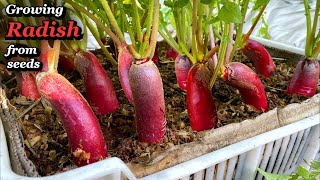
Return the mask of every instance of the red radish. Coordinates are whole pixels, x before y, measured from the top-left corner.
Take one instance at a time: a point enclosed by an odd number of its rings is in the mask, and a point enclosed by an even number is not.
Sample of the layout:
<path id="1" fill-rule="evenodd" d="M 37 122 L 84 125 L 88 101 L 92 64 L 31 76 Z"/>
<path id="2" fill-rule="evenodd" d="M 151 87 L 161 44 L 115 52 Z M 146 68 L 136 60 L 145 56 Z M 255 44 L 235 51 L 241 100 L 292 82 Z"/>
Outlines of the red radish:
<path id="1" fill-rule="evenodd" d="M 107 148 L 97 118 L 87 102 L 79 92 L 71 83 L 60 74 L 53 72 L 42 72 L 38 74 L 36 78 L 38 89 L 42 97 L 46 99 L 56 111 L 64 124 L 74 157 L 75 163 L 79 166 L 81 166 L 95 162 L 106 158 L 107 154 Z"/>
<path id="2" fill-rule="evenodd" d="M 69 70 L 73 70 L 75 69 L 74 58 L 72 57 L 60 55 L 59 58 L 59 63 L 63 69 L 68 71 Z"/>
<path id="3" fill-rule="evenodd" d="M 256 73 L 251 69 L 247 66 L 241 63 L 237 62 L 232 62 L 226 66 L 224 71 L 223 78 L 224 79 L 226 83 L 239 90 L 239 91 L 244 102 L 245 103 L 253 106 L 254 107 L 259 111 L 266 111 L 268 110 L 268 106 L 265 92 L 264 87 L 261 81 Z"/>
<path id="4" fill-rule="evenodd" d="M 16 75 L 17 85 L 18 89 L 21 94 L 21 95 L 33 100 L 41 98 L 37 88 L 34 74 L 30 72 L 17 72 Z"/>
<path id="5" fill-rule="evenodd" d="M 267 78 L 269 78 L 276 70 L 276 68 L 271 56 L 270 55 L 268 51 L 259 43 L 253 40 L 247 40 L 247 41 L 243 49 L 242 50 L 245 56 L 252 62 L 258 73 L 262 75 Z"/>
<path id="6" fill-rule="evenodd" d="M 94 54 L 90 52 L 81 51 L 76 54 L 74 60 L 76 68 L 79 72 L 83 78 L 86 91 L 86 98 L 91 106 L 95 113 L 101 115 L 105 115 L 109 113 L 115 112 L 118 107 L 118 102 L 114 88 L 112 82 Z"/>
<path id="7" fill-rule="evenodd" d="M 186 100 L 188 113 L 190 121 L 191 126 L 194 131 L 201 131 L 210 129 L 214 128 L 217 122 L 217 114 L 215 105 L 210 88 L 209 89 L 210 72 L 204 64 L 199 63 L 192 66 L 188 74 L 187 87 L 187 95 Z"/>
<path id="8" fill-rule="evenodd" d="M 159 64 L 159 59 L 160 61 L 157 50 L 155 49 L 154 55 L 151 60 L 152 60 L 156 65 Z M 149 58 L 146 59 L 149 60 Z"/>
<path id="9" fill-rule="evenodd" d="M 306 58 L 306 59 L 300 61 L 297 65 L 293 75 L 290 81 L 288 86 L 287 93 L 292 94 L 298 94 L 307 97 L 311 97 L 315 94 L 317 90 L 317 86 L 319 79 L 319 62 L 316 60 L 310 60 Z"/>
<path id="10" fill-rule="evenodd" d="M 136 119 L 136 126 L 138 134 L 138 138 L 140 142 L 155 143 L 160 143 L 164 137 L 166 124 L 166 120 L 165 107 L 163 87 L 162 80 L 158 69 L 155 64 L 151 61 L 140 61 L 133 64 L 130 69 L 130 73 L 129 77 L 133 95 L 135 109 Z"/>
<path id="11" fill-rule="evenodd" d="M 177 56 L 177 58 L 175 60 L 175 71 L 178 84 L 181 89 L 186 90 L 187 84 L 188 73 L 191 67 L 192 67 L 192 63 L 187 56 L 183 55 L 181 56 Z"/>
<path id="12" fill-rule="evenodd" d="M 118 73 L 121 85 L 124 92 L 130 103 L 133 104 L 133 100 L 132 93 L 129 80 L 129 72 L 131 65 L 133 61 L 133 57 L 132 56 L 129 52 L 125 46 L 120 49 L 119 48 L 118 61 Z"/>
<path id="13" fill-rule="evenodd" d="M 178 55 L 177 51 L 176 53 L 175 50 L 171 47 L 169 47 L 166 53 L 166 57 L 169 58 L 171 58 L 176 59 Z"/>

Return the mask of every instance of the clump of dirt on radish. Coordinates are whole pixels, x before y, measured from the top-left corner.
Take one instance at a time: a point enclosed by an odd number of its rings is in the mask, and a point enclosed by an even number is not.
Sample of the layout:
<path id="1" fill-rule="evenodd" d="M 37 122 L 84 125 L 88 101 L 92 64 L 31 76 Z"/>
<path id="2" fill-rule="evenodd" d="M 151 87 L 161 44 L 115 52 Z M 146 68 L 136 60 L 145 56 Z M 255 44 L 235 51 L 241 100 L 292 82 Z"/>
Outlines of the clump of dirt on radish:
<path id="1" fill-rule="evenodd" d="M 185 91 L 179 89 L 174 72 L 174 63 L 173 59 L 166 59 L 165 56 L 168 46 L 163 43 L 159 43 L 158 50 L 161 61 L 158 65 L 163 81 L 165 97 L 167 121 L 166 135 L 163 143 L 156 145 L 147 145 L 138 142 L 135 128 L 134 115 L 134 109 L 125 96 L 121 88 L 117 74 L 117 69 L 113 68 L 100 51 L 96 51 L 95 53 L 107 72 L 114 85 L 119 102 L 119 107 L 116 113 L 111 114 L 106 117 L 99 117 L 100 124 L 107 143 L 109 156 L 118 157 L 126 162 L 135 162 L 140 163 L 147 162 L 151 155 L 155 155 L 173 146 L 190 142 L 197 140 L 197 133 L 192 131 L 189 124 L 185 101 L 186 95 Z M 42 176 L 49 175 L 75 168 L 71 155 L 66 133 L 59 119 L 53 111 L 48 107 L 46 107 L 45 102 L 40 101 L 36 106 L 29 111 L 19 120 L 25 140 L 25 149 L 28 156 L 33 162 Z M 217 108 L 219 121 L 218 126 L 220 127 L 232 123 L 240 122 L 246 119 L 255 117 L 260 114 L 252 108 L 244 104 L 238 91 L 226 85 L 219 79 L 213 89 L 213 93 Z M 288 74 L 291 76 L 296 64 L 289 65 L 285 64 L 285 60 L 275 60 L 277 70 L 276 75 L 269 79 L 266 79 L 260 76 L 265 87 L 268 99 L 269 109 L 277 107 L 283 107 L 290 103 L 300 102 L 306 99 L 300 97 L 288 95 L 285 92 L 289 78 Z M 7 88 L 7 94 L 11 102 L 16 108 L 19 115 L 35 102 L 18 96 L 15 80 L 10 82 L 6 84 Z M 60 71 L 84 96 L 85 90 L 80 75 L 75 72 L 66 72 Z M 238 59 L 251 67 L 251 63 L 240 55 L 238 55 Z"/>

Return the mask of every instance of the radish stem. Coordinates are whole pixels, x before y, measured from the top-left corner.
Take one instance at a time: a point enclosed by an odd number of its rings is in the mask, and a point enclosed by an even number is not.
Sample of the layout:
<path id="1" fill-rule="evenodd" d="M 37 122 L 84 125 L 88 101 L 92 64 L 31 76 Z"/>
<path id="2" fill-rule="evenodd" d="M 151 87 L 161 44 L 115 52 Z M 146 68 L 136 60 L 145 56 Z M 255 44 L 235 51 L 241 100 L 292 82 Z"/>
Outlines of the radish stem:
<path id="1" fill-rule="evenodd" d="M 180 51 L 178 43 L 171 37 L 171 35 L 165 27 L 164 28 L 162 24 L 160 24 L 161 28 L 159 29 L 159 33 L 165 40 L 170 46 L 171 47 L 177 52 L 180 54 L 182 54 L 181 49 Z"/>
<path id="2" fill-rule="evenodd" d="M 312 57 L 311 55 L 312 58 L 310 59 L 315 59 L 319 56 L 320 52 L 320 41 L 319 41 L 313 52 Z"/>
<path id="3" fill-rule="evenodd" d="M 315 36 L 316 31 L 317 27 L 317 25 L 319 18 L 318 20 L 319 16 L 320 6 L 320 1 L 318 0 L 317 0 L 316 5 L 315 13 L 314 15 L 314 19 L 312 27 L 311 35 L 310 35 L 311 37 L 309 38 L 314 38 Z M 312 47 L 311 47 L 312 49 L 314 45 L 315 47 L 315 44 L 314 43 L 318 41 L 314 41 L 312 43 Z"/>
<path id="4" fill-rule="evenodd" d="M 232 61 L 232 59 L 236 50 L 240 45 L 242 39 L 243 33 L 243 27 L 247 11 L 249 3 L 250 0 L 245 0 L 243 3 L 243 5 L 241 9 L 242 19 L 242 21 L 239 26 L 238 26 L 235 40 L 235 44 L 234 45 L 230 56 L 231 58 L 229 59 L 229 63 L 233 62 Z M 242 44 L 241 46 L 243 46 Z"/>
<path id="5" fill-rule="evenodd" d="M 136 0 L 131 0 L 132 4 L 133 12 L 133 23 L 135 23 L 136 30 L 138 42 L 140 42 L 141 44 L 142 40 L 142 37 L 141 26 L 139 14 L 136 2 Z"/>
<path id="6" fill-rule="evenodd" d="M 192 50 L 193 58 L 194 56 L 197 60 L 197 51 L 198 53 L 197 44 L 196 36 L 197 24 L 197 0 L 193 0 L 192 15 Z"/>
<path id="7" fill-rule="evenodd" d="M 143 59 L 148 57 L 152 58 L 154 54 L 155 49 L 157 41 L 157 35 L 159 23 L 159 17 L 160 5 L 158 0 L 155 0 L 154 3 L 153 21 L 151 35 L 150 41 L 150 45 L 146 52 L 145 53 L 143 57 Z"/>
<path id="8" fill-rule="evenodd" d="M 98 26 L 105 31 L 116 44 L 119 47 L 121 47 L 121 43 L 125 43 L 124 39 L 122 40 L 121 40 L 108 28 L 98 19 L 92 14 L 88 11 L 76 3 L 75 3 L 71 0 L 64 0 L 68 3 L 71 4 L 74 8 L 79 10 L 81 12 L 85 14 L 96 23 L 97 27 Z"/>
<path id="9" fill-rule="evenodd" d="M 204 7 L 201 2 L 200 4 L 199 2 L 198 6 L 197 17 L 198 17 L 197 22 L 197 33 L 196 40 L 197 38 L 198 48 L 199 52 L 198 53 L 203 56 L 204 52 L 204 48 L 205 48 L 204 46 L 202 34 L 203 33 L 202 30 L 202 16 L 204 11 Z M 199 57 L 196 58 L 201 61 L 203 59 L 199 59 Z"/>
<path id="10" fill-rule="evenodd" d="M 132 47 L 135 48 L 136 48 L 136 42 L 132 28 L 128 22 L 126 18 L 126 15 L 124 11 L 123 5 L 123 1 L 119 1 L 119 5 L 120 9 L 121 17 L 125 25 L 125 29 L 126 28 L 128 32 L 132 43 Z"/>
<path id="11" fill-rule="evenodd" d="M 315 37 L 311 37 L 311 20 L 310 11 L 310 7 L 308 3 L 308 0 L 304 0 L 305 12 L 306 12 L 305 17 L 306 15 L 307 29 L 306 43 L 305 50 L 305 54 L 308 58 L 309 57 L 312 55 L 312 50 L 310 46 L 312 46 L 312 38 L 313 38 Z"/>
<path id="12" fill-rule="evenodd" d="M 146 23 L 147 31 L 146 29 L 146 34 L 145 34 L 143 43 L 139 51 L 139 53 L 143 53 L 145 50 L 149 42 L 150 35 L 152 23 L 153 9 L 154 0 L 150 0 L 149 2 L 148 11 L 147 10 L 148 14 L 146 20 L 147 20 Z"/>
<path id="13" fill-rule="evenodd" d="M 234 25 L 232 22 L 229 27 L 229 41 L 227 47 L 226 55 L 225 60 L 225 64 L 227 64 L 231 61 L 232 61 L 231 53 L 233 48 L 233 35 Z"/>
<path id="14" fill-rule="evenodd" d="M 115 60 L 106 48 L 99 37 L 99 33 L 98 32 L 94 27 L 92 23 L 91 23 L 87 17 L 84 17 L 88 27 L 92 33 L 96 40 L 100 46 L 102 50 L 105 54 L 107 58 L 112 64 L 115 68 L 117 66 L 117 62 Z"/>
<path id="15" fill-rule="evenodd" d="M 253 31 L 260 19 L 267 5 L 268 4 L 264 5 L 260 11 L 259 12 L 259 13 L 256 18 L 254 22 L 249 30 L 244 36 L 242 42 L 244 45 L 245 43 L 249 38 Z"/>
<path id="16" fill-rule="evenodd" d="M 122 32 L 121 31 L 120 27 L 118 26 L 117 21 L 114 16 L 107 1 L 108 0 L 102 0 L 100 1 L 104 9 L 110 23 L 113 29 L 119 38 L 121 42 L 125 42 L 125 39 Z"/>
<path id="17" fill-rule="evenodd" d="M 223 70 L 223 66 L 225 59 L 226 52 L 228 43 L 229 36 L 229 24 L 225 23 L 225 28 L 224 26 L 223 30 L 224 28 L 223 33 L 222 39 L 223 38 L 221 42 L 221 48 L 219 50 L 219 54 L 217 67 L 215 69 L 213 73 L 213 75 L 210 81 L 210 82 L 209 86 L 211 90 L 219 73 L 221 73 Z"/>
<path id="18" fill-rule="evenodd" d="M 215 45 L 206 55 L 204 60 L 206 60 L 210 58 L 214 55 L 216 54 L 216 53 L 219 49 L 219 45 Z"/>

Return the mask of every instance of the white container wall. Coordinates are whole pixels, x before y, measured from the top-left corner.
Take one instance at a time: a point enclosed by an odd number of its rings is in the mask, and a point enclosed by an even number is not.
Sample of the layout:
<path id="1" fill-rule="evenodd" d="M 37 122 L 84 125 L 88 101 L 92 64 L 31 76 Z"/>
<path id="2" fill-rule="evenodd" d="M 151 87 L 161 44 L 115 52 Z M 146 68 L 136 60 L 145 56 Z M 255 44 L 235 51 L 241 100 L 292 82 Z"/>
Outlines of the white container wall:
<path id="1" fill-rule="evenodd" d="M 311 117 L 265 133 L 231 145 L 175 166 L 142 178 L 143 180 L 164 179 L 183 179 L 206 180 L 213 179 L 222 180 L 224 179 L 229 180 L 234 179 L 245 180 L 262 179 L 262 177 L 256 170 L 258 167 L 267 172 L 285 174 L 294 172 L 297 166 L 301 164 L 307 167 L 310 161 L 319 157 L 320 141 L 320 113 Z M 110 180 L 127 179 L 137 179 L 127 166 L 119 158 L 111 158 L 106 160 L 89 165 L 52 176 L 35 178 L 40 180 L 63 179 L 106 179 Z M 1 179 L 36 179 L 34 178 L 22 177 L 11 171 L 9 157 L 2 125 L 0 121 L 1 137 L 1 149 L 0 153 L 1 163 Z"/>
<path id="2" fill-rule="evenodd" d="M 301 164 L 310 164 L 311 160 L 315 159 L 319 152 L 320 146 L 320 114 L 316 115 L 300 121 L 268 132 L 226 147 L 207 154 L 189 161 L 151 175 L 144 178 L 148 180 L 157 179 L 193 179 L 198 180 L 203 179 L 207 180 L 211 179 L 222 180 L 236 179 L 245 180 L 262 179 L 262 177 L 256 170 L 258 167 L 263 170 L 272 173 L 289 174 L 295 171 L 296 167 Z"/>

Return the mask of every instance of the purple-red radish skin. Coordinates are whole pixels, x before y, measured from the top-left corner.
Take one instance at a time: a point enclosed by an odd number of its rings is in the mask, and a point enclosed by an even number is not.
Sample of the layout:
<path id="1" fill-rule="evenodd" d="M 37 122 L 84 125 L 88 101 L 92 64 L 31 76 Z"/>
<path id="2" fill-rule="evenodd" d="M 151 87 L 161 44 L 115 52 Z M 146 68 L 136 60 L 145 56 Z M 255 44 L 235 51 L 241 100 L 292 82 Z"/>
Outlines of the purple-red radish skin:
<path id="1" fill-rule="evenodd" d="M 245 56 L 252 62 L 258 73 L 262 75 L 267 78 L 269 78 L 276 70 L 276 68 L 272 58 L 269 53 L 265 48 L 264 46 L 263 46 L 259 43 L 253 40 L 247 40 L 245 47 L 242 50 Z"/>
<path id="2" fill-rule="evenodd" d="M 177 56 L 177 58 L 175 60 L 175 72 L 177 80 L 179 86 L 182 90 L 186 90 L 187 84 L 188 73 L 191 67 L 192 67 L 192 63 L 187 56 L 181 55 L 183 56 Z"/>
<path id="3" fill-rule="evenodd" d="M 115 112 L 118 107 L 118 102 L 114 88 L 112 82 L 94 54 L 90 52 L 81 51 L 76 54 L 76 56 L 74 59 L 76 68 L 79 72 L 83 78 L 86 91 L 86 98 L 91 106 L 95 113 L 101 115 L 105 115 L 109 113 Z"/>
<path id="4" fill-rule="evenodd" d="M 178 55 L 177 51 L 176 53 L 175 50 L 171 47 L 169 47 L 166 53 L 166 57 L 169 58 L 171 58 L 176 59 Z"/>
<path id="5" fill-rule="evenodd" d="M 151 61 L 139 61 L 131 65 L 129 77 L 133 95 L 136 119 L 136 125 L 138 136 L 139 141 L 148 143 L 152 144 L 156 143 L 160 143 L 164 137 L 166 124 L 166 120 L 165 107 L 163 87 L 162 80 L 158 69 L 155 64 Z"/>
<path id="6" fill-rule="evenodd" d="M 132 93 L 129 80 L 129 73 L 131 65 L 133 61 L 133 57 L 132 56 L 129 52 L 125 46 L 123 46 L 120 50 L 119 48 L 118 61 L 118 72 L 121 85 L 124 92 L 130 103 L 133 104 L 133 100 Z"/>
<path id="7" fill-rule="evenodd" d="M 41 97 L 39 93 L 36 85 L 35 76 L 30 72 L 16 72 L 16 76 L 17 84 L 18 89 L 21 95 L 26 97 L 32 100 L 35 100 L 40 98 Z"/>
<path id="8" fill-rule="evenodd" d="M 287 93 L 292 94 L 296 94 L 307 97 L 311 97 L 314 96 L 317 90 L 317 85 L 319 81 L 319 61 L 315 60 L 304 59 L 299 62 L 296 67 L 293 76 L 292 76 L 287 89 Z"/>
<path id="9" fill-rule="evenodd" d="M 227 84 L 239 90 L 239 91 L 244 102 L 245 103 L 250 105 L 256 108 L 259 112 L 264 112 L 268 110 L 268 105 L 266 95 L 263 84 L 262 83 L 258 76 L 252 69 L 245 65 L 241 63 L 237 62 L 232 62 L 226 66 L 224 71 L 223 78 Z"/>
<path id="10" fill-rule="evenodd" d="M 190 121 L 191 127 L 194 131 L 201 131 L 210 129 L 214 128 L 217 122 L 217 115 L 216 108 L 212 94 L 210 88 L 209 89 L 210 72 L 204 64 L 199 63 L 192 66 L 188 74 L 187 87 L 187 95 L 186 100 L 188 113 Z"/>
<path id="11" fill-rule="evenodd" d="M 77 166 L 82 166 L 107 158 L 107 148 L 97 118 L 87 102 L 75 87 L 66 79 L 60 74 L 53 72 L 42 72 L 37 75 L 37 86 L 41 96 L 49 102 L 61 119 L 66 130 L 69 142 L 74 156 L 74 160 Z"/>
<path id="12" fill-rule="evenodd" d="M 75 58 L 71 57 L 60 55 L 59 58 L 59 65 L 65 70 L 69 71 L 70 70 L 74 70 L 75 68 L 74 59 Z"/>
<path id="13" fill-rule="evenodd" d="M 151 60 L 155 63 L 153 64 L 157 64 L 155 65 L 159 64 L 159 58 L 157 50 L 155 50 L 154 55 Z M 150 58 L 147 58 L 148 61 Z"/>

